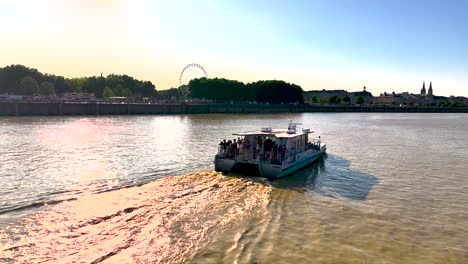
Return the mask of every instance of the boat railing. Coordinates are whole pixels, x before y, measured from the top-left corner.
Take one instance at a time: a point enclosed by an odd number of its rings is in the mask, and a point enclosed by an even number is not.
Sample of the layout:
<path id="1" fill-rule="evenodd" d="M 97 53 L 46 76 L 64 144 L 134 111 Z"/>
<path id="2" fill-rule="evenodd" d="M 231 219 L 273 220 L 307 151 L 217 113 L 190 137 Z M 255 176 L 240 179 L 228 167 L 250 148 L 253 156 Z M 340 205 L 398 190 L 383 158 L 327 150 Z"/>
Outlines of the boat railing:
<path id="1" fill-rule="evenodd" d="M 239 147 L 234 147 L 227 145 L 229 146 L 218 145 L 218 155 L 217 153 L 218 158 L 225 159 L 246 160 L 250 161 L 251 160 L 258 160 L 259 156 L 259 154 L 256 148 L 252 148 L 242 145 Z"/>
<path id="2" fill-rule="evenodd" d="M 312 141 L 308 143 L 307 148 L 308 149 L 312 149 L 318 151 L 320 151 L 320 147 L 321 143 L 320 141 L 312 140 Z"/>
<path id="3" fill-rule="evenodd" d="M 239 149 L 237 149 L 229 147 L 222 146 L 218 146 L 218 158 L 227 159 L 236 159 L 239 154 Z"/>
<path id="4" fill-rule="evenodd" d="M 259 160 L 263 162 L 263 163 L 270 164 L 280 165 L 285 161 L 290 158 L 290 155 L 286 155 L 286 153 L 279 153 L 272 151 L 266 151 L 262 153 L 259 153 Z"/>
<path id="5" fill-rule="evenodd" d="M 218 146 L 218 152 L 217 157 L 221 159 L 242 160 L 255 160 L 263 162 L 263 163 L 280 165 L 284 163 L 284 162 L 288 163 L 295 162 L 296 156 L 300 151 L 294 149 L 279 153 L 273 150 L 267 151 L 259 150 L 255 149 L 235 148 L 222 146 Z M 306 149 L 307 150 L 321 151 L 321 146 L 316 143 L 309 142 Z"/>

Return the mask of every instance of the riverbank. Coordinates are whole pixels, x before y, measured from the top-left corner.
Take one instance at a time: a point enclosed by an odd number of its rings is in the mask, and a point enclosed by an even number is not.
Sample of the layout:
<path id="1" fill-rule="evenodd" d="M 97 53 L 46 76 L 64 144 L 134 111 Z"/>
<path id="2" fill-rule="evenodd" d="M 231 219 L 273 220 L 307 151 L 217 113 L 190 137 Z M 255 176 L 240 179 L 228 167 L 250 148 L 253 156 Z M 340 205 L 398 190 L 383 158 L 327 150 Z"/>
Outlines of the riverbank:
<path id="1" fill-rule="evenodd" d="M 189 261 L 201 249 L 213 240 L 216 236 L 255 214 L 265 215 L 271 189 L 263 179 L 252 178 L 246 179 L 224 176 L 215 172 L 203 172 L 193 174 L 160 179 L 139 187 L 127 188 L 104 193 L 84 196 L 74 201 L 64 202 L 38 214 L 20 225 L 0 232 L 0 263 L 30 263 L 35 262 L 60 263 L 161 263 L 180 263 Z"/>
<path id="2" fill-rule="evenodd" d="M 294 113 L 317 112 L 393 112 L 426 113 L 468 113 L 468 107 L 453 108 L 443 107 L 379 106 L 347 106 L 343 105 L 335 106 L 326 106 L 302 104 L 272 104 L 230 103 L 212 103 L 202 104 L 180 103 L 163 104 L 97 103 L 71 103 L 49 102 L 45 103 L 41 102 L 0 102 L 0 116 L 50 116 L 73 115 L 131 115 L 150 114 L 154 115 L 175 114 L 196 114 L 219 113 Z"/>

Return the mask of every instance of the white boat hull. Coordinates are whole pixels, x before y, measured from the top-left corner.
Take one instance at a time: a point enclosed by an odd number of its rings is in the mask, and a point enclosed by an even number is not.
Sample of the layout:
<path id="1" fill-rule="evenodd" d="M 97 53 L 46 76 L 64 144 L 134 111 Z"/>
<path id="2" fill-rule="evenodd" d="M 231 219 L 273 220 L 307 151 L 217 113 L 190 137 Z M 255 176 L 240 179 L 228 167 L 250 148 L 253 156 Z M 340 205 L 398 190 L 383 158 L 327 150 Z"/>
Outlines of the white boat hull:
<path id="1" fill-rule="evenodd" d="M 293 162 L 286 165 L 280 165 L 261 163 L 259 165 L 260 173 L 262 177 L 271 178 L 278 178 L 286 176 L 299 170 L 309 165 L 319 158 L 323 155 L 325 151 L 317 151 L 303 157 Z"/>
<path id="2" fill-rule="evenodd" d="M 214 162 L 215 167 L 215 171 L 222 172 L 226 174 L 230 172 L 234 166 L 236 162 L 234 159 L 224 159 L 217 156 L 216 155 Z"/>

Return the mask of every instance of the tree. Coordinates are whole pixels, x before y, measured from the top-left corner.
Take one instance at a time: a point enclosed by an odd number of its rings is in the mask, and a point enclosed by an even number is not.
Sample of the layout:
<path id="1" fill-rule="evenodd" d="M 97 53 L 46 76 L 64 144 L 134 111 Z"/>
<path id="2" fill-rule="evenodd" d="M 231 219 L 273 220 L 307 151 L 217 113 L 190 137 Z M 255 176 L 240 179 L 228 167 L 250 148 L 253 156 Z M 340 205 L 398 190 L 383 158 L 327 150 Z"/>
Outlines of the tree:
<path id="1" fill-rule="evenodd" d="M 341 98 L 337 98 L 336 100 L 336 104 L 340 104 L 341 102 Z"/>
<path id="2" fill-rule="evenodd" d="M 107 86 L 106 86 L 103 91 L 103 97 L 113 97 L 114 95 L 114 94 L 111 88 Z"/>
<path id="3" fill-rule="evenodd" d="M 92 93 L 99 97 L 103 97 L 103 91 L 106 86 L 114 90 L 113 93 L 122 96 L 130 94 L 149 97 L 157 94 L 156 88 L 151 82 L 138 80 L 126 75 L 118 75 L 112 74 L 106 77 L 87 77 L 67 79 L 61 76 L 57 76 L 50 74 L 44 74 L 35 69 L 30 68 L 20 65 L 11 65 L 0 69 L 0 93 L 31 95 L 40 92 L 42 94 L 51 92 L 43 89 L 39 92 L 40 85 L 44 82 L 51 83 L 54 87 L 54 92 L 60 95 L 71 92 L 76 93 Z M 50 90 L 50 85 L 47 83 L 47 89 Z M 126 90 L 127 87 L 131 91 Z"/>
<path id="4" fill-rule="evenodd" d="M 318 100 L 317 100 L 316 96 L 313 96 L 312 98 L 312 102 L 315 103 L 317 103 Z"/>
<path id="5" fill-rule="evenodd" d="M 348 104 L 350 103 L 350 97 L 348 96 L 344 96 L 342 99 L 342 101 Z"/>
<path id="6" fill-rule="evenodd" d="M 180 97 L 181 95 L 179 89 L 175 88 L 169 88 L 171 89 L 163 90 L 159 90 L 157 96 L 158 98 L 165 99 L 176 99 Z"/>
<path id="7" fill-rule="evenodd" d="M 39 86 L 36 80 L 30 76 L 25 76 L 21 81 L 21 88 L 19 92 L 19 94 L 24 95 L 33 95 L 38 93 Z"/>
<path id="8" fill-rule="evenodd" d="M 38 92 L 36 88 L 35 90 L 34 87 L 29 86 L 26 88 L 33 88 L 28 90 L 24 90 L 25 87 L 21 84 L 24 78 L 29 77 L 35 80 L 37 88 L 38 87 L 37 83 L 43 82 L 43 75 L 35 69 L 29 68 L 22 65 L 10 65 L 0 69 L 0 93 L 31 95 Z M 32 86 L 36 86 L 31 82 L 30 83 Z"/>
<path id="9" fill-rule="evenodd" d="M 319 104 L 321 105 L 325 104 L 326 100 L 323 98 L 319 98 Z"/>
<path id="10" fill-rule="evenodd" d="M 270 80 L 268 81 L 260 81 L 247 85 L 254 88 L 255 94 L 255 101 L 272 103 L 276 104 L 281 103 L 304 103 L 303 92 L 301 87 L 295 84 L 285 83 L 287 82 L 276 80 Z"/>
<path id="11" fill-rule="evenodd" d="M 128 88 L 124 88 L 123 90 L 122 88 L 121 95 L 122 96 L 127 97 L 131 97 L 132 95 L 132 93 L 130 89 Z"/>
<path id="12" fill-rule="evenodd" d="M 188 85 L 190 90 L 190 96 L 194 98 L 200 98 L 216 100 L 235 101 L 250 101 L 254 100 L 255 95 L 254 94 L 255 85 L 253 84 L 246 85 L 241 82 L 233 80 L 229 80 L 222 78 L 216 78 L 212 79 L 204 78 L 196 79 L 190 81 Z"/>
<path id="13" fill-rule="evenodd" d="M 76 93 L 80 93 L 82 92 L 82 88 L 85 84 L 87 82 L 87 78 L 75 78 L 71 79 L 67 79 L 66 82 L 66 86 L 69 88 L 63 93 L 69 92 Z M 56 85 L 56 89 L 58 90 L 59 89 Z"/>
<path id="14" fill-rule="evenodd" d="M 189 85 L 191 97 L 226 101 L 253 101 L 273 103 L 277 104 L 282 103 L 303 103 L 304 101 L 302 88 L 298 85 L 287 83 L 283 81 L 274 80 L 262 81 L 246 84 L 238 81 L 221 78 L 207 79 L 209 78 L 199 78 L 190 81 Z"/>
<path id="15" fill-rule="evenodd" d="M 114 93 L 115 96 L 123 96 L 123 91 L 124 89 L 122 85 L 120 84 L 117 85 L 117 86 L 112 89 Z"/>
<path id="16" fill-rule="evenodd" d="M 66 93 L 70 90 L 70 86 L 66 83 L 65 78 L 61 76 L 58 76 L 55 81 L 55 91 L 56 93 L 61 95 Z"/>
<path id="17" fill-rule="evenodd" d="M 46 82 L 42 82 L 39 88 L 39 94 L 42 95 L 51 95 L 55 93 L 54 84 L 50 82 L 44 81 Z"/>
<path id="18" fill-rule="evenodd" d="M 356 99 L 356 104 L 363 104 L 364 103 L 364 99 L 360 96 Z"/>
<path id="19" fill-rule="evenodd" d="M 329 98 L 329 103 L 332 104 L 336 104 L 337 102 L 337 96 L 333 96 Z"/>

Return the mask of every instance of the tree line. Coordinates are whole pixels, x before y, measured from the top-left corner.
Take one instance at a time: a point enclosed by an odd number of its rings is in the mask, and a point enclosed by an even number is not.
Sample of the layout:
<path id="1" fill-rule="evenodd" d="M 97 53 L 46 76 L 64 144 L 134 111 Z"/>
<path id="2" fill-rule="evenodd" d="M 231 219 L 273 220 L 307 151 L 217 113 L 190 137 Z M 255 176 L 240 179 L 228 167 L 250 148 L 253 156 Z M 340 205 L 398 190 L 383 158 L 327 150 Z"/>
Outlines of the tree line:
<path id="1" fill-rule="evenodd" d="M 189 81 L 190 97 L 194 98 L 227 101 L 252 101 L 278 104 L 281 103 L 303 103 L 303 91 L 301 87 L 297 85 L 278 80 L 259 81 L 251 83 L 245 84 L 242 82 L 220 78 L 209 79 L 207 78 L 200 78 Z"/>
<path id="2" fill-rule="evenodd" d="M 97 97 L 105 97 L 120 96 L 125 97 L 134 96 L 153 97 L 157 93 L 155 85 L 148 81 L 141 81 L 127 75 L 118 75 L 112 74 L 105 77 L 102 76 L 98 77 L 97 76 L 76 78 L 66 78 L 59 76 L 48 74 L 44 74 L 35 69 L 26 67 L 22 65 L 13 65 L 0 68 L 0 94 L 33 95 L 61 95 L 69 93 L 92 93 Z"/>
<path id="3" fill-rule="evenodd" d="M 42 73 L 35 69 L 20 65 L 13 65 L 0 68 L 0 94 L 29 95 L 62 95 L 70 93 L 79 94 L 86 93 L 93 94 L 97 97 L 129 97 L 133 96 L 152 97 L 163 99 L 183 98 L 180 89 L 174 88 L 166 90 L 157 91 L 155 85 L 149 81 L 141 81 L 127 75 L 121 75 L 111 74 L 107 76 L 98 76 L 75 78 L 67 78 L 55 75 Z M 277 104 L 282 103 L 304 103 L 302 87 L 278 80 L 259 81 L 245 84 L 243 82 L 221 78 L 210 79 L 206 78 L 192 79 L 189 84 L 189 98 L 205 99 L 223 101 L 252 101 Z"/>
<path id="4" fill-rule="evenodd" d="M 309 104 L 310 103 L 317 104 L 315 103 L 323 104 L 327 103 L 332 104 L 340 104 L 344 103 L 345 104 L 349 104 L 351 103 L 351 99 L 349 96 L 345 96 L 341 97 L 335 95 L 330 97 L 329 96 L 328 100 L 322 97 L 317 98 L 316 96 L 313 96 L 307 100 Z M 355 97 L 355 103 L 358 104 L 363 104 L 364 102 L 364 100 L 362 96 L 359 96 Z"/>

